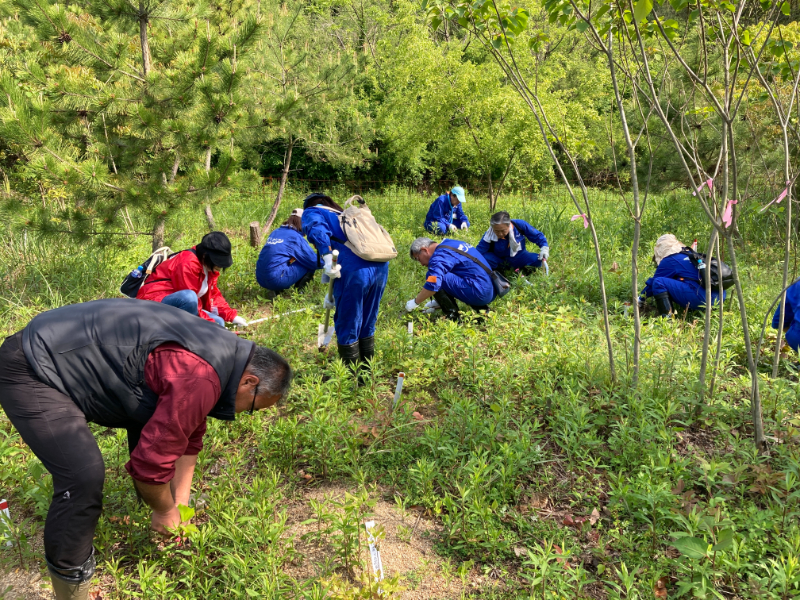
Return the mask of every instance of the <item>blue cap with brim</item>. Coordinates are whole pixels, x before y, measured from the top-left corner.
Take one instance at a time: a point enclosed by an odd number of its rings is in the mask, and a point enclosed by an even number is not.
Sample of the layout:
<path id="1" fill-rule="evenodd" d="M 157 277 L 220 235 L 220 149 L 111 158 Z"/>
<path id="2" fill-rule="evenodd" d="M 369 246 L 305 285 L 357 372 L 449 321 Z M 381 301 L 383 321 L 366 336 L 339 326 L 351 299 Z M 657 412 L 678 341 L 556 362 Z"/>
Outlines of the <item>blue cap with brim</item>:
<path id="1" fill-rule="evenodd" d="M 460 203 L 465 203 L 465 192 L 463 188 L 458 186 L 453 188 L 452 187 L 451 193 L 455 195 L 458 199 Z"/>

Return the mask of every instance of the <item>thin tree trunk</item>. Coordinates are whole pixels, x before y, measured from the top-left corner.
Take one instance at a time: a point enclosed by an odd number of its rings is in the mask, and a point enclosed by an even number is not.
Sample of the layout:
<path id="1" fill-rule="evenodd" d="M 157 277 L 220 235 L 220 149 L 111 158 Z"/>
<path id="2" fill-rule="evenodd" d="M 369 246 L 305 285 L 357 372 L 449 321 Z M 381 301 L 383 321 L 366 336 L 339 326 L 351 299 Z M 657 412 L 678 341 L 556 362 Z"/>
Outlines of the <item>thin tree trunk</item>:
<path id="1" fill-rule="evenodd" d="M 262 238 L 272 225 L 275 219 L 280 206 L 287 181 L 291 163 L 293 146 L 296 141 L 290 136 L 288 145 L 285 153 L 283 169 L 279 186 L 276 198 L 269 215 L 262 229 Z"/>
<path id="2" fill-rule="evenodd" d="M 152 235 L 152 250 L 153 252 L 164 245 L 165 229 L 165 217 L 161 216 L 157 220 L 154 227 Z"/>
<path id="3" fill-rule="evenodd" d="M 785 216 L 786 220 L 786 234 L 783 269 L 782 276 L 782 288 L 786 288 L 788 284 L 789 270 L 789 263 L 791 255 L 792 213 L 792 207 L 791 186 L 788 185 L 791 180 L 789 161 L 789 149 L 787 129 L 786 123 L 782 123 L 783 129 L 784 171 L 784 178 L 786 183 L 790 188 L 786 200 Z M 784 291 L 781 298 L 779 312 L 779 326 L 777 330 L 777 335 L 773 361 L 772 377 L 777 378 L 780 361 L 780 354 L 783 338 L 783 322 L 785 314 L 786 298 L 786 292 Z"/>
<path id="4" fill-rule="evenodd" d="M 492 181 L 491 173 L 490 169 L 487 169 L 488 189 L 488 194 L 490 205 L 490 211 L 494 211 L 496 204 L 496 199 L 494 195 Z"/>
<path id="5" fill-rule="evenodd" d="M 705 397 L 706 389 L 706 378 L 710 340 L 711 313 L 713 309 L 711 299 L 711 282 L 710 273 L 711 263 L 714 253 L 714 246 L 718 236 L 717 228 L 713 228 L 709 242 L 706 260 L 706 266 L 707 276 L 705 286 L 705 303 L 704 336 L 702 350 L 702 354 L 698 384 L 701 400 Z"/>
<path id="6" fill-rule="evenodd" d="M 204 212 L 210 232 L 216 230 L 216 226 L 211 206 L 210 201 L 207 201 Z M 207 151 L 205 159 L 205 170 L 207 174 L 210 171 L 211 161 L 211 147 Z"/>
<path id="7" fill-rule="evenodd" d="M 151 70 L 151 56 L 147 29 L 149 22 L 149 17 L 144 2 L 140 0 L 139 7 L 140 42 L 141 43 L 142 59 L 142 66 L 144 78 L 148 75 Z"/>

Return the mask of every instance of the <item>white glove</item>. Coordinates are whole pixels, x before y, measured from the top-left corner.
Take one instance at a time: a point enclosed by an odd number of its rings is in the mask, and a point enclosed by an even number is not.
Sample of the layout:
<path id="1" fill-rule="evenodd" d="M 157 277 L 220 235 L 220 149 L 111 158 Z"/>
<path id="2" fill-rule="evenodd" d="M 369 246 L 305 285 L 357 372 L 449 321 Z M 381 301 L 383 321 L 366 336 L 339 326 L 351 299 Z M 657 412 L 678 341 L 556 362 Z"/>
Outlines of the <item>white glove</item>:
<path id="1" fill-rule="evenodd" d="M 407 312 L 411 312 L 420 306 L 416 303 L 415 299 L 412 298 L 412 299 L 407 302 L 405 306 Z"/>
<path id="2" fill-rule="evenodd" d="M 243 326 L 247 326 L 248 322 L 240 316 L 237 315 L 231 322 L 235 325 Z"/>
<path id="3" fill-rule="evenodd" d="M 440 308 L 439 303 L 434 299 L 432 299 L 423 306 L 423 314 L 431 314 Z"/>
<path id="4" fill-rule="evenodd" d="M 465 221 L 464 223 L 462 223 L 460 228 L 461 230 L 465 230 L 468 229 L 468 225 Z"/>
<path id="5" fill-rule="evenodd" d="M 324 299 L 323 306 L 324 309 L 335 309 L 335 303 L 333 298 L 330 298 L 328 294 L 327 293 Z"/>
<path id="6" fill-rule="evenodd" d="M 340 270 L 341 272 L 341 265 L 337 264 L 334 268 L 333 263 L 333 257 L 332 253 L 324 256 L 323 259 L 324 260 L 323 273 L 329 277 L 329 279 L 335 279 L 341 277 Z"/>
<path id="7" fill-rule="evenodd" d="M 451 232 L 455 232 L 457 231 L 457 227 L 453 224 L 449 224 L 449 229 Z"/>
<path id="8" fill-rule="evenodd" d="M 549 259 L 549 248 L 548 246 L 544 246 L 540 248 L 539 252 L 539 256 L 540 260 L 545 261 Z"/>

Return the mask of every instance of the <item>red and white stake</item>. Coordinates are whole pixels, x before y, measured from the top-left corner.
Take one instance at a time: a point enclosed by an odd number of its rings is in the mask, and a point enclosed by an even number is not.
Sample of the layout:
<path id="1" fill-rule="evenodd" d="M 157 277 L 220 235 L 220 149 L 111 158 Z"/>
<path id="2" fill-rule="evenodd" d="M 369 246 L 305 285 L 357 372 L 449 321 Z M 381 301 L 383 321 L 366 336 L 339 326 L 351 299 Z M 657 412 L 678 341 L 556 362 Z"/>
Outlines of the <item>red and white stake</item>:
<path id="1" fill-rule="evenodd" d="M 10 513 L 8 507 L 8 503 L 6 499 L 2 499 L 0 502 L 0 521 L 3 525 L 3 529 L 10 529 L 11 522 L 10 517 Z M 9 547 L 14 545 L 10 539 L 10 535 L 8 531 L 4 531 L 3 536 L 6 540 L 5 545 Z"/>

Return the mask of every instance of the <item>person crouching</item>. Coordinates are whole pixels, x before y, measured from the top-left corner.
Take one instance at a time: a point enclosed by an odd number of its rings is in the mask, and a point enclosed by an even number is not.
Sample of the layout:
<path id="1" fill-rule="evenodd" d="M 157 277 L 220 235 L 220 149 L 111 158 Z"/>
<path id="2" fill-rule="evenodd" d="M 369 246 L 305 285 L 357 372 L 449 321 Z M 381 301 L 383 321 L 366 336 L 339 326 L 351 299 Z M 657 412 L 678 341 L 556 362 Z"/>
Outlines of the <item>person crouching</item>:
<path id="1" fill-rule="evenodd" d="M 302 219 L 303 209 L 294 209 L 288 219 L 277 229 L 271 233 L 260 253 L 256 265 L 256 279 L 260 286 L 272 292 L 278 292 L 292 287 L 301 291 L 313 278 L 316 270 L 320 268 L 317 256 L 302 234 Z"/>

